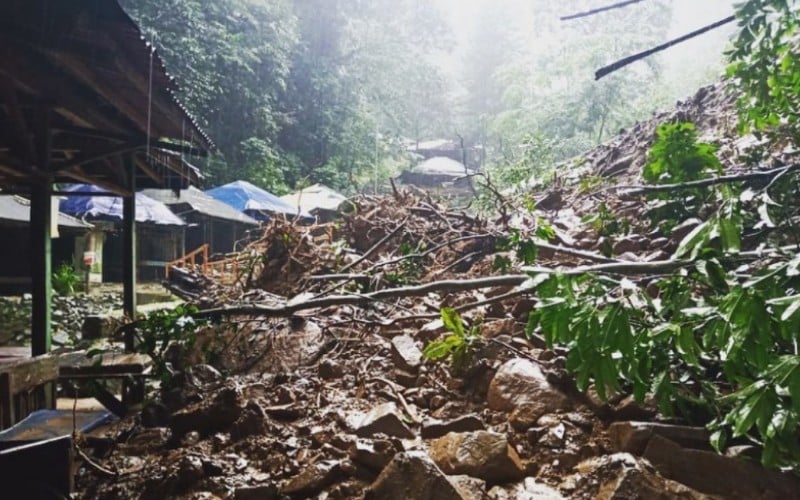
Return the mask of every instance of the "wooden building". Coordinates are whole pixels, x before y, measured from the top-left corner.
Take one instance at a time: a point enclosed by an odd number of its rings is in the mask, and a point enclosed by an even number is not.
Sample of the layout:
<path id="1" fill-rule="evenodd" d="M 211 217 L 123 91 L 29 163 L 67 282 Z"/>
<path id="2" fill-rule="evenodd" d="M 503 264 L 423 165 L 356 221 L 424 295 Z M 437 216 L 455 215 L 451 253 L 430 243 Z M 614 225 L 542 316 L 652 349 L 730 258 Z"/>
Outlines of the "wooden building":
<path id="1" fill-rule="evenodd" d="M 135 193 L 138 188 L 152 187 L 182 189 L 198 179 L 198 172 L 182 160 L 182 155 L 202 155 L 214 146 L 175 98 L 176 85 L 166 72 L 160 57 L 144 39 L 141 31 L 115 0 L 3 0 L 0 4 L 0 189 L 7 193 L 24 194 L 30 198 L 30 246 L 29 261 L 32 283 L 32 354 L 37 355 L 50 351 L 51 284 L 52 262 L 51 222 L 54 188 L 58 183 L 90 183 L 123 198 L 123 256 L 124 308 L 129 315 L 135 316 L 136 250 Z"/>
<path id="2" fill-rule="evenodd" d="M 30 268 L 27 264 L 30 252 L 30 201 L 18 196 L 0 194 L 0 241 L 13 243 L 0 245 L 0 293 L 11 293 L 15 294 L 31 292 Z M 52 247 L 53 266 L 56 267 L 62 263 L 73 264 L 75 242 L 83 239 L 94 229 L 92 225 L 63 213 L 57 213 L 57 234 L 53 234 Z"/>
<path id="3" fill-rule="evenodd" d="M 194 187 L 178 191 L 164 189 L 144 189 L 143 194 L 168 206 L 172 212 L 187 223 L 185 242 L 186 251 L 190 251 L 208 243 L 211 254 L 224 254 L 240 250 L 243 244 L 248 238 L 248 231 L 259 227 L 260 223 L 256 220 Z"/>

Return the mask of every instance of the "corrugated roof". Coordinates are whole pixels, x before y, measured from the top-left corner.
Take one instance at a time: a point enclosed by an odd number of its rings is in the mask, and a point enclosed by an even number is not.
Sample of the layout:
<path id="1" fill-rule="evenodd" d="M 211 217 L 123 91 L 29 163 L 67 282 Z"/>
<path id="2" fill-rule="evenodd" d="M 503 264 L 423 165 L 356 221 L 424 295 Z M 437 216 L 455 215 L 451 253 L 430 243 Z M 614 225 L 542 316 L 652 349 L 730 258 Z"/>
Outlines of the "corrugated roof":
<path id="1" fill-rule="evenodd" d="M 63 197 L 60 203 L 60 210 L 66 213 L 85 220 L 121 221 L 123 217 L 123 201 L 121 197 L 108 196 L 70 195 Z M 160 225 L 185 226 L 184 221 L 177 216 L 164 204 L 141 193 L 136 193 L 136 211 L 135 216 L 136 222 Z M 91 185 L 79 184 L 66 187 L 63 191 L 102 193 L 104 189 Z"/>
<path id="2" fill-rule="evenodd" d="M 19 196 L 11 195 L 0 195 L 0 221 L 5 221 L 25 224 L 30 223 L 30 201 Z M 94 227 L 88 223 L 63 213 L 59 212 L 58 217 L 58 224 L 60 227 L 80 229 L 88 229 Z"/>
<path id="3" fill-rule="evenodd" d="M 192 210 L 204 215 L 220 219 L 227 220 L 250 225 L 259 225 L 258 221 L 222 202 L 194 187 L 190 187 L 177 193 L 175 191 L 167 189 L 146 189 L 141 192 L 147 196 L 163 203 L 168 206 L 185 204 L 190 206 Z"/>
<path id="4" fill-rule="evenodd" d="M 449 176 L 456 177 L 461 177 L 473 174 L 474 171 L 465 167 L 462 163 L 446 157 L 434 157 L 420 163 L 410 170 L 416 174 Z"/>
<path id="5" fill-rule="evenodd" d="M 248 213 L 257 218 L 261 212 L 268 212 L 284 214 L 291 216 L 311 217 L 308 213 L 301 210 L 299 214 L 297 206 L 293 206 L 276 196 L 246 181 L 239 180 L 205 191 L 208 195 L 240 211 Z"/>
<path id="6" fill-rule="evenodd" d="M 315 184 L 299 191 L 280 197 L 287 203 L 304 211 L 310 212 L 316 209 L 330 210 L 333 211 L 337 209 L 341 203 L 347 200 L 347 197 L 321 184 Z"/>

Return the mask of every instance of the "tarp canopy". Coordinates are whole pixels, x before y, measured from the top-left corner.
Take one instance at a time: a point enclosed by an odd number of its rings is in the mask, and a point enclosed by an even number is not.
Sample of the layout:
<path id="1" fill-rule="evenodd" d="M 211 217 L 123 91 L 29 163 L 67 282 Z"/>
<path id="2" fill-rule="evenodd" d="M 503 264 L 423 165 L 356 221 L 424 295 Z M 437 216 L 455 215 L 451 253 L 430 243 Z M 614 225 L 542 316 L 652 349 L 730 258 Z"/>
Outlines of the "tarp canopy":
<path id="1" fill-rule="evenodd" d="M 0 222 L 7 222 L 19 224 L 30 224 L 30 204 L 29 200 L 18 196 L 10 195 L 0 195 Z M 63 213 L 58 213 L 58 227 L 77 229 L 88 229 L 93 227 L 92 225 Z"/>
<path id="2" fill-rule="evenodd" d="M 424 161 L 411 169 L 411 172 L 418 174 L 440 176 L 444 176 L 461 177 L 472 174 L 475 172 L 465 167 L 464 164 L 446 157 L 435 157 Z"/>
<path id="3" fill-rule="evenodd" d="M 262 220 L 267 217 L 264 213 L 274 213 L 292 216 L 311 217 L 308 213 L 302 210 L 298 213 L 298 206 L 293 206 L 280 198 L 246 181 L 239 180 L 205 191 L 208 195 L 242 212 Z"/>
<path id="4" fill-rule="evenodd" d="M 186 205 L 198 213 L 209 217 L 251 225 L 259 225 L 259 222 L 240 211 L 235 209 L 229 205 L 218 200 L 198 189 L 191 186 L 188 189 L 180 190 L 179 194 L 169 189 L 147 189 L 142 191 L 143 194 L 167 205 L 172 206 L 174 211 L 176 205 Z"/>
<path id="5" fill-rule="evenodd" d="M 298 191 L 281 197 L 281 199 L 294 207 L 300 207 L 300 209 L 307 212 L 311 212 L 318 209 L 334 211 L 338 209 L 339 205 L 348 199 L 345 196 L 321 184 L 315 184 Z"/>
<path id="6" fill-rule="evenodd" d="M 64 213 L 87 220 L 119 221 L 123 220 L 123 202 L 122 197 L 79 195 L 66 195 L 60 202 L 59 208 Z M 184 221 L 170 211 L 166 205 L 141 193 L 136 193 L 136 205 L 135 218 L 136 222 L 158 225 L 179 226 L 185 226 Z M 84 184 L 68 185 L 63 191 L 82 193 L 103 193 L 104 189 L 96 186 Z"/>

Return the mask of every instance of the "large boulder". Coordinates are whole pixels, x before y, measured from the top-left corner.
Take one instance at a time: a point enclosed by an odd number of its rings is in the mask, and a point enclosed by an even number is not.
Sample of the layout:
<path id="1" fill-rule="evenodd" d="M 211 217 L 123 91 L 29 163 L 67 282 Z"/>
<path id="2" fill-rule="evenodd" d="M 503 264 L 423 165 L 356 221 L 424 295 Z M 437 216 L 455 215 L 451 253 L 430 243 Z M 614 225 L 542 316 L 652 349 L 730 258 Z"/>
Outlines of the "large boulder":
<path id="1" fill-rule="evenodd" d="M 431 457 L 446 474 L 465 474 L 482 479 L 492 484 L 518 480 L 524 477 L 525 469 L 516 451 L 509 445 L 506 435 L 487 431 L 477 431 L 465 433 L 450 433 L 431 442 L 430 448 Z"/>
<path id="2" fill-rule="evenodd" d="M 398 453 L 382 472 L 365 493 L 364 500 L 462 500 L 462 496 L 457 489 L 431 459 L 428 455 L 420 451 Z"/>
<path id="3" fill-rule="evenodd" d="M 570 407 L 570 401 L 563 393 L 551 385 L 538 365 L 528 360 L 520 358 L 516 358 L 508 361 L 500 367 L 490 384 L 487 396 L 488 404 L 491 409 L 499 411 L 512 411 L 523 406 L 525 411 L 530 414 L 526 420 L 534 421 L 544 414 L 566 409 Z"/>

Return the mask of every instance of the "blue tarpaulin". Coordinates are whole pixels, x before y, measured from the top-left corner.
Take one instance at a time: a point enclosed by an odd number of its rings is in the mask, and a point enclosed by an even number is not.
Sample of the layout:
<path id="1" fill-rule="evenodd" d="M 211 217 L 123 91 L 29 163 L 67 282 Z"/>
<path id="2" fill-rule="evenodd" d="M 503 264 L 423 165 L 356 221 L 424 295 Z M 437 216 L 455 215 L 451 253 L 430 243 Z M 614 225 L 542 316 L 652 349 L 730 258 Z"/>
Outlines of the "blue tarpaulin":
<path id="1" fill-rule="evenodd" d="M 86 220 L 122 221 L 123 217 L 123 202 L 122 197 L 78 195 L 72 196 L 68 195 L 60 201 L 59 210 L 64 213 Z M 177 216 L 164 204 L 137 192 L 136 197 L 136 211 L 135 216 L 136 222 L 162 225 L 185 226 L 184 221 Z M 103 193 L 104 189 L 91 185 L 80 184 L 67 186 L 63 191 L 76 192 Z"/>
<path id="2" fill-rule="evenodd" d="M 83 411 L 61 410 L 39 410 L 32 413 L 12 427 L 0 433 L 0 441 L 24 442 L 42 440 L 71 435 L 74 429 L 84 433 L 117 420 L 116 416 L 106 410 L 96 411 Z"/>
<path id="3" fill-rule="evenodd" d="M 311 216 L 303 211 L 298 212 L 298 207 L 292 205 L 272 194 L 246 181 L 236 181 L 206 191 L 207 194 L 224 203 L 259 220 L 268 220 L 268 213 L 284 214 L 290 216 L 300 216 L 306 218 Z"/>

